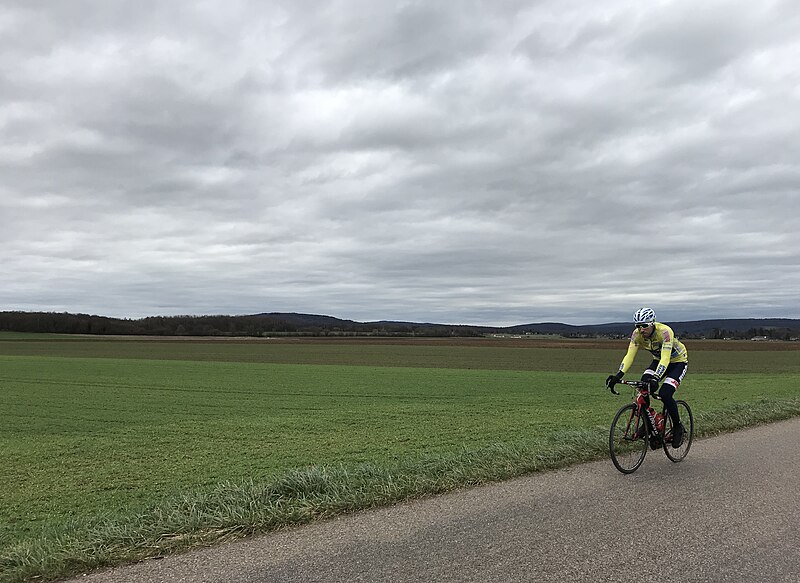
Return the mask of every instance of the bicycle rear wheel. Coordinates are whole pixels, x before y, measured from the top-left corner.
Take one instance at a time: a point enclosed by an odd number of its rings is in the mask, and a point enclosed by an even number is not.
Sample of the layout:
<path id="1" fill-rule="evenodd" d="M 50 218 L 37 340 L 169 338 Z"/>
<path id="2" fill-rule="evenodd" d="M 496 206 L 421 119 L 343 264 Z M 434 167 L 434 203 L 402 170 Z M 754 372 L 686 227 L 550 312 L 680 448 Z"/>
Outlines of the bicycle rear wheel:
<path id="1" fill-rule="evenodd" d="M 693 440 L 694 430 L 694 424 L 693 415 L 688 403 L 682 400 L 676 400 L 681 421 L 684 426 L 684 434 L 683 441 L 677 449 L 672 447 L 673 424 L 671 418 L 666 411 L 664 412 L 665 418 L 663 448 L 666 455 L 671 461 L 677 463 L 683 460 L 688 453 Z"/>
<path id="2" fill-rule="evenodd" d="M 611 425 L 609 437 L 609 446 L 611 458 L 614 465 L 620 472 L 627 474 L 634 472 L 644 461 L 648 447 L 647 430 L 645 416 L 637 414 L 637 406 L 631 403 L 622 407 L 617 413 Z"/>

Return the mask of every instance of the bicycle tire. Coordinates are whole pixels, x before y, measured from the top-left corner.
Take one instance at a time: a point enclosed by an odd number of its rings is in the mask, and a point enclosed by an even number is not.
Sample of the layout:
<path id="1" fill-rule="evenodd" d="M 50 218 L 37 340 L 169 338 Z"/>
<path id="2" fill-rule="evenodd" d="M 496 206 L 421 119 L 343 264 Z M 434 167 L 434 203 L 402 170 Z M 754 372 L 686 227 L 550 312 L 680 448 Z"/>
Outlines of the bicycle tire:
<path id="1" fill-rule="evenodd" d="M 685 430 L 683 440 L 679 448 L 672 448 L 672 420 L 666 411 L 664 411 L 665 420 L 663 446 L 664 451 L 666 455 L 672 462 L 677 463 L 683 460 L 690 450 L 694 434 L 694 421 L 691 409 L 686 401 L 680 400 L 676 400 L 680 418 Z"/>
<path id="2" fill-rule="evenodd" d="M 612 422 L 609 435 L 609 449 L 612 462 L 619 471 L 625 474 L 629 474 L 637 470 L 642 464 L 646 456 L 648 448 L 648 438 L 646 428 L 646 421 L 644 415 L 636 415 L 637 405 L 630 403 L 621 408 L 616 414 Z"/>

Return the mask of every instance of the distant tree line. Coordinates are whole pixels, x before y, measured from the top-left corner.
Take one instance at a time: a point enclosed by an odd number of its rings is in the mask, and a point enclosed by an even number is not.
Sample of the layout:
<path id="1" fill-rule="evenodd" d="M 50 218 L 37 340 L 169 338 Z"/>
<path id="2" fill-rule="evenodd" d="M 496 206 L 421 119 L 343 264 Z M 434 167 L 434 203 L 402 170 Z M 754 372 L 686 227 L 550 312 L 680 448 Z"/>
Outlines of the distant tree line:
<path id="1" fill-rule="evenodd" d="M 95 315 L 66 313 L 9 311 L 0 313 L 0 331 L 33 332 L 67 334 L 183 336 L 219 336 L 242 337 L 287 336 L 468 337 L 476 337 L 488 334 L 520 335 L 539 334 L 554 334 L 571 338 L 594 338 L 599 337 L 623 339 L 630 335 L 630 327 L 626 324 L 612 324 L 600 326 L 574 326 L 555 324 L 513 326 L 507 328 L 398 322 L 358 322 L 326 316 L 276 313 L 240 316 L 218 315 L 196 316 L 163 316 L 138 319 L 119 319 Z M 687 326 L 688 330 L 676 325 L 675 332 L 682 339 L 747 339 L 792 340 L 800 337 L 800 320 L 783 320 L 786 326 L 724 328 L 718 325 L 699 328 Z M 716 325 L 725 320 L 715 320 Z"/>
<path id="2" fill-rule="evenodd" d="M 705 337 L 713 339 L 753 339 L 786 340 L 792 340 L 800 338 L 800 330 L 791 328 L 774 328 L 754 327 L 743 331 L 730 330 L 722 328 L 715 328 Z"/>
<path id="3" fill-rule="evenodd" d="M 292 320 L 268 315 L 234 316 L 221 315 L 148 317 L 140 319 L 118 319 L 95 315 L 45 312 L 0 312 L 0 330 L 6 331 L 69 334 L 124 335 L 257 337 L 273 335 L 318 336 L 383 336 L 472 337 L 482 335 L 487 330 L 480 327 L 401 323 L 365 323 L 329 318 L 319 318 L 316 324 L 313 317 Z"/>
<path id="4" fill-rule="evenodd" d="M 754 339 L 775 340 L 797 340 L 800 336 L 800 327 L 796 328 L 754 328 L 736 330 L 732 329 L 717 328 L 701 331 L 683 331 L 675 330 L 676 336 L 682 340 L 693 339 L 736 340 L 750 340 Z"/>

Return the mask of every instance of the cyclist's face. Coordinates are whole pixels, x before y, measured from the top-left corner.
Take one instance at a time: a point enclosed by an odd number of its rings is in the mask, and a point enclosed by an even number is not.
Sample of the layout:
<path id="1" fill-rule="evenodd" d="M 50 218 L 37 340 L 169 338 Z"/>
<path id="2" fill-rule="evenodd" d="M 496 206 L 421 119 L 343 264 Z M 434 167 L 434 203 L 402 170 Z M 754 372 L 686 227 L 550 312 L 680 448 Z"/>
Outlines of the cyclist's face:
<path id="1" fill-rule="evenodd" d="M 648 338 L 652 335 L 654 330 L 654 326 L 651 324 L 648 325 L 644 327 L 637 325 L 637 328 L 642 336 Z"/>

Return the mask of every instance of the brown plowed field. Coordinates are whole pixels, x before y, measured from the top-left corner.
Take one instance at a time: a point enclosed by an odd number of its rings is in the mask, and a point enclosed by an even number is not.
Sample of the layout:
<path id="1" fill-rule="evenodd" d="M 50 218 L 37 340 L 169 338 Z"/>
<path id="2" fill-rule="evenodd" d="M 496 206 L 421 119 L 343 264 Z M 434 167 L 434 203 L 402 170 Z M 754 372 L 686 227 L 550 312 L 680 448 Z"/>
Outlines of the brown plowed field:
<path id="1" fill-rule="evenodd" d="M 295 337 L 287 336 L 265 337 L 195 337 L 189 336 L 175 337 L 153 336 L 89 336 L 94 339 L 145 340 L 156 342 L 179 342 L 252 344 L 253 343 L 381 345 L 452 346 L 530 348 L 595 349 L 624 349 L 628 343 L 627 339 L 579 339 L 555 338 L 469 337 L 465 338 L 415 337 L 353 337 L 344 336 L 314 337 Z M 733 351 L 800 351 L 800 342 L 795 341 L 703 340 L 682 340 L 690 350 Z"/>

